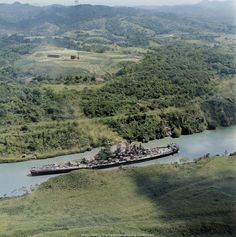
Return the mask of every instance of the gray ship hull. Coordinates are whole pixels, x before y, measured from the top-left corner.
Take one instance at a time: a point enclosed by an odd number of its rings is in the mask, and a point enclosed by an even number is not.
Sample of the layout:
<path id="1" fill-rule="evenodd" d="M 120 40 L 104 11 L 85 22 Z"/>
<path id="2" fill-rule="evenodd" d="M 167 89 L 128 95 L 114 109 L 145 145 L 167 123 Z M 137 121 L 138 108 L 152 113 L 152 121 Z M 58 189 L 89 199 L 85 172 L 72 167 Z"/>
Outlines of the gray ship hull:
<path id="1" fill-rule="evenodd" d="M 124 159 L 117 162 L 113 162 L 96 164 L 89 164 L 81 166 L 80 165 L 76 166 L 71 166 L 59 168 L 52 167 L 50 168 L 32 168 L 30 171 L 32 176 L 50 175 L 57 174 L 69 173 L 69 172 L 82 169 L 104 169 L 126 165 L 145 162 L 148 161 L 158 159 L 176 154 L 177 152 L 178 154 L 179 149 L 177 146 L 176 148 L 170 151 L 163 153 L 159 153 L 157 152 L 153 154 L 140 156 L 141 157 L 132 157 L 134 158 L 129 157 L 123 158 Z"/>

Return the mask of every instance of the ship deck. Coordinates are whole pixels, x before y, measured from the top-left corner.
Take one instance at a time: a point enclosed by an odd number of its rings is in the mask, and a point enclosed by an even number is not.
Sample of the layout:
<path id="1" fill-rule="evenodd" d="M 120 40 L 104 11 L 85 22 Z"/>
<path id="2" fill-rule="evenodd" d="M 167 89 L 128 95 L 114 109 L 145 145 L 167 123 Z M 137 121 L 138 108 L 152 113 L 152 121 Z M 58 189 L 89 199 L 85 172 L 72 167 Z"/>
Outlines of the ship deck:
<path id="1" fill-rule="evenodd" d="M 103 169 L 115 167 L 137 163 L 145 162 L 145 161 L 157 159 L 173 155 L 179 151 L 179 148 L 177 147 L 173 149 L 173 147 L 158 147 L 160 148 L 156 148 L 148 150 L 150 153 L 145 154 L 129 155 L 125 156 L 127 157 L 121 157 L 116 159 L 112 161 L 104 161 L 96 163 L 97 161 L 93 161 L 87 164 L 78 163 L 77 165 L 68 165 L 70 166 L 62 165 L 57 165 L 55 164 L 39 168 L 32 168 L 30 172 L 32 176 L 46 175 L 55 174 L 66 173 L 77 170 L 82 169 Z"/>

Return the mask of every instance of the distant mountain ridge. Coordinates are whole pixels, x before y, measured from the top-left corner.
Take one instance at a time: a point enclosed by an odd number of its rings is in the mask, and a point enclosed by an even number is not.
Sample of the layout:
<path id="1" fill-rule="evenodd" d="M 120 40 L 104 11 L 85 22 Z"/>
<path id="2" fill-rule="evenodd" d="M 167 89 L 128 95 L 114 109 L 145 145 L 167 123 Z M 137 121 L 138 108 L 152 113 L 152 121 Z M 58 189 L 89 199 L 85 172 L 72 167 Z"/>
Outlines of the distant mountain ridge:
<path id="1" fill-rule="evenodd" d="M 194 5 L 189 5 L 169 6 L 164 6 L 159 8 L 158 10 L 160 11 L 172 13 L 189 15 L 201 17 L 201 16 L 214 17 L 212 18 L 220 17 L 228 19 L 226 18 L 234 18 L 235 13 L 234 12 L 235 8 L 234 7 L 234 2 L 232 1 L 210 1 L 206 0 Z"/>
<path id="2" fill-rule="evenodd" d="M 193 28 L 196 30 L 205 30 L 224 31 L 226 26 L 230 26 L 226 29 L 234 30 L 234 21 L 233 2 L 229 1 L 230 2 L 210 2 L 191 5 L 187 5 L 167 7 L 167 6 L 160 7 L 150 10 L 138 8 L 122 7 L 113 7 L 97 5 L 85 5 L 71 6 L 55 5 L 40 7 L 27 4 L 23 4 L 16 2 L 13 4 L 0 4 L 0 29 L 10 29 L 18 31 L 29 31 L 46 24 L 52 24 L 59 28 L 63 31 L 77 28 L 82 29 L 87 27 L 90 22 L 90 29 L 92 24 L 99 22 L 102 18 L 105 22 L 105 28 L 109 27 L 116 31 L 117 25 L 122 25 L 120 23 L 121 19 L 125 19 L 127 27 L 130 28 L 135 25 L 139 28 L 144 28 L 155 32 L 156 33 L 170 33 L 174 31 L 189 31 Z M 206 21 L 212 25 L 209 28 L 204 22 Z"/>

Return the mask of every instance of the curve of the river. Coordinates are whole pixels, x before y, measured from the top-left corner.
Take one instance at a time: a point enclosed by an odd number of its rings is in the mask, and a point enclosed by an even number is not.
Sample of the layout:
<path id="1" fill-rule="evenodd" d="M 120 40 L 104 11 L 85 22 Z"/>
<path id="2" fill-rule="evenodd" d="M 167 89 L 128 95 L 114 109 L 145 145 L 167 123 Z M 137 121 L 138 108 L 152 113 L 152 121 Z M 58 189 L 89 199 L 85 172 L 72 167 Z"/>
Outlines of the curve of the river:
<path id="1" fill-rule="evenodd" d="M 148 148 L 169 144 L 174 142 L 178 144 L 180 148 L 180 152 L 173 156 L 134 165 L 137 166 L 144 166 L 152 164 L 161 164 L 179 162 L 181 158 L 185 157 L 191 160 L 202 156 L 209 152 L 212 155 L 223 154 L 227 151 L 228 153 L 236 151 L 236 125 L 225 128 L 219 128 L 213 131 L 205 131 L 201 133 L 186 136 L 182 136 L 179 138 L 174 139 L 169 137 L 159 140 L 152 141 L 143 145 Z M 74 160 L 80 159 L 84 157 L 93 157 L 100 149 L 93 149 L 92 151 L 73 155 L 69 155 L 43 160 L 35 160 L 18 163 L 0 164 L 0 197 L 7 196 L 16 196 L 24 193 L 36 185 L 48 180 L 50 176 L 43 176 L 35 177 L 27 176 L 31 167 L 40 166 L 52 163 Z"/>

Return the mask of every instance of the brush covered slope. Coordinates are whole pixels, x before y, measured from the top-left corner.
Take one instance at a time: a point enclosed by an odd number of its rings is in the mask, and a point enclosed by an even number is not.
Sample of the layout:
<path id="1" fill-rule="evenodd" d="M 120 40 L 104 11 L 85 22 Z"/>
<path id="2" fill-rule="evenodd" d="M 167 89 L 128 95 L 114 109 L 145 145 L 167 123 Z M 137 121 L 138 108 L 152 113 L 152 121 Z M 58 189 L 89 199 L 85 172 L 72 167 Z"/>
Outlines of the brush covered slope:
<path id="1" fill-rule="evenodd" d="M 24 236 L 41 237 L 56 237 L 76 236 L 83 234 L 105 233 L 110 234 L 151 234 L 155 236 L 170 237 L 191 236 L 224 237 L 235 236 L 236 231 L 235 220 L 235 169 L 236 161 L 235 157 L 218 157 L 216 158 L 208 158 L 192 163 L 181 165 L 157 165 L 139 168 L 127 168 L 105 171 L 78 171 L 51 179 L 40 186 L 37 190 L 30 194 L 22 197 L 0 200 L 0 233 L 2 237 L 20 237 Z"/>
<path id="2" fill-rule="evenodd" d="M 231 2 L 218 3 L 208 2 L 187 7 L 161 8 L 153 10 L 83 5 L 67 7 L 63 6 L 35 7 L 20 3 L 0 5 L 0 162 L 20 161 L 66 154 L 101 146 L 108 140 L 114 143 L 124 140 L 145 142 L 171 134 L 176 137 L 182 134 L 190 134 L 222 126 L 229 126 L 236 123 L 235 47 L 234 25 Z M 224 16 L 218 17 L 221 11 L 227 12 Z"/>
<path id="3" fill-rule="evenodd" d="M 218 48 L 197 45 L 180 42 L 170 42 L 153 50 L 145 55 L 143 60 L 137 64 L 127 65 L 116 74 L 116 77 L 97 90 L 84 90 L 82 94 L 81 106 L 85 115 L 89 117 L 100 117 L 102 121 L 126 139 L 132 141 L 137 140 L 142 142 L 165 137 L 166 133 L 165 127 L 169 127 L 173 132 L 176 128 L 181 134 L 190 134 L 203 131 L 207 128 L 213 128 L 217 126 L 228 126 L 236 123 L 236 102 L 235 97 L 232 93 L 236 92 L 235 81 L 235 72 L 234 56 L 225 52 Z M 220 86 L 231 81 L 228 93 L 224 94 Z"/>
<path id="4" fill-rule="evenodd" d="M 190 134 L 203 131 L 208 128 L 214 128 L 218 126 L 228 126 L 236 123 L 235 74 L 234 56 L 225 49 L 199 45 L 182 42 L 175 43 L 172 41 L 160 47 L 156 48 L 145 54 L 142 60 L 138 63 L 125 64 L 120 70 L 105 81 L 97 81 L 96 78 L 84 76 L 51 78 L 45 77 L 36 77 L 29 81 L 13 80 L 15 72 L 10 70 L 7 61 L 3 67 L 0 84 L 1 97 L 0 102 L 0 150 L 1 162 L 47 157 L 75 152 L 103 145 L 106 140 L 116 143 L 123 140 L 146 142 L 158 138 L 162 138 L 166 136 L 170 128 L 174 137 L 183 134 Z"/>

